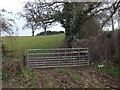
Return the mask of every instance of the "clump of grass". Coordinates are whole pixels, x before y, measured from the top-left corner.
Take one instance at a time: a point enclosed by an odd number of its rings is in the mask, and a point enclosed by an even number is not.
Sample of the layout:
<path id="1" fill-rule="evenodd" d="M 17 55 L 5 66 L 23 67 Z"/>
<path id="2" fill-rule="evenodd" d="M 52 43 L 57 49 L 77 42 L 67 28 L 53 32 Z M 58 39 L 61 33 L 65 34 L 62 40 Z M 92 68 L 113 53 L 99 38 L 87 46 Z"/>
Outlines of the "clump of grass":
<path id="1" fill-rule="evenodd" d="M 2 78 L 3 82 L 6 81 L 7 81 L 11 78 L 11 74 L 5 71 L 2 71 Z"/>
<path id="2" fill-rule="evenodd" d="M 25 68 L 23 69 L 24 71 L 24 73 L 27 78 L 27 82 L 26 80 L 28 87 L 34 87 L 36 85 L 37 81 L 36 76 L 35 78 L 34 70 L 29 69 Z"/>

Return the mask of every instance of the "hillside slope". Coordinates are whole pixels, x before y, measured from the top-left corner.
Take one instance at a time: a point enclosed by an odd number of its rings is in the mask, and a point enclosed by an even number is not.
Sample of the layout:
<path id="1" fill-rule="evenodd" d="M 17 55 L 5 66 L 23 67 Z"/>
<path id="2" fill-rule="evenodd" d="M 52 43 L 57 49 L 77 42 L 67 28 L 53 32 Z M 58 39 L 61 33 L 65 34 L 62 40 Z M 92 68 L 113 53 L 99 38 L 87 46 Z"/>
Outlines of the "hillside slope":
<path id="1" fill-rule="evenodd" d="M 9 37 L 3 37 L 3 44 L 8 48 L 6 49 L 13 50 L 22 50 L 36 48 L 55 48 L 59 47 L 63 44 L 64 40 L 64 34 L 60 34 L 58 35 L 43 36 L 34 36 L 36 37 L 29 36 L 25 36 L 11 37 L 7 38 Z"/>

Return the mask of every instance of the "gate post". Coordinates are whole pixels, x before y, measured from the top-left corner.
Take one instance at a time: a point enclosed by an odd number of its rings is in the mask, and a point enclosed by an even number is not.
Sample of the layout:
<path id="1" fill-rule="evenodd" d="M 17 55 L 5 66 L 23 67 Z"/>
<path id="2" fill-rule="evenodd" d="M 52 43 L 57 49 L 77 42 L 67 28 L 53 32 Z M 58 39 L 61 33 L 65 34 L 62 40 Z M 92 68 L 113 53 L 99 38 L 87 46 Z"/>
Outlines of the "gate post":
<path id="1" fill-rule="evenodd" d="M 27 66 L 27 50 L 25 50 L 25 53 L 23 57 L 23 65 L 26 66 Z"/>

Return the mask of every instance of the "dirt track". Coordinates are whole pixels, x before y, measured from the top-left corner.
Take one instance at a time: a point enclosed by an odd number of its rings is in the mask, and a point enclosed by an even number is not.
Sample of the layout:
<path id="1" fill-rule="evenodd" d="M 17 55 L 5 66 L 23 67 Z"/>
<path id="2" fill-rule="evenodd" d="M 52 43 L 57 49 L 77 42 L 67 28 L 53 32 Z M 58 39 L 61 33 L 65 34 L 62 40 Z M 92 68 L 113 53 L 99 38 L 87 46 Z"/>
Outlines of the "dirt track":
<path id="1" fill-rule="evenodd" d="M 44 84 L 41 84 L 41 81 L 45 81 L 45 79 L 47 79 L 51 77 L 52 79 L 50 80 L 55 79 L 53 80 L 59 84 L 58 86 L 61 87 L 76 87 L 78 88 L 85 87 L 89 88 L 87 87 L 98 88 L 120 88 L 120 80 L 114 78 L 109 75 L 108 75 L 94 71 L 90 69 L 88 68 L 90 67 L 80 67 L 78 68 L 62 68 L 61 72 L 57 72 L 59 71 L 59 68 L 55 69 L 51 69 L 41 70 L 42 69 L 35 70 L 37 74 L 38 78 L 39 77 L 38 81 L 40 85 L 37 86 L 40 87 L 38 86 L 44 87 Z M 72 78 L 71 77 L 69 73 L 70 70 L 73 74 L 76 74 L 76 78 L 78 74 L 79 76 L 79 77 L 83 78 L 83 81 L 81 78 L 81 81 L 80 82 L 78 78 L 78 81 Z M 48 86 L 49 88 L 49 85 Z"/>
<path id="2" fill-rule="evenodd" d="M 3 81 L 3 88 L 8 88 L 6 87 L 15 88 L 29 88 L 27 87 L 34 88 L 120 88 L 120 79 L 116 78 L 113 78 L 112 76 L 101 73 L 98 72 L 93 70 L 93 69 L 88 66 L 81 67 L 63 68 L 59 68 L 41 69 L 36 69 L 32 70 L 32 74 L 24 76 L 23 74 L 20 78 L 20 75 L 19 77 L 14 74 L 17 73 L 17 68 L 10 71 L 9 65 L 5 65 L 5 69 L 3 65 L 3 69 L 5 72 L 5 70 L 12 75 L 14 76 L 7 81 Z M 35 81 L 33 78 L 33 77 L 37 79 Z M 28 77 L 28 80 L 26 80 L 26 77 Z M 13 69 L 15 67 L 14 65 Z M 19 76 L 19 71 L 18 74 Z M 30 81 L 31 83 L 28 82 Z"/>

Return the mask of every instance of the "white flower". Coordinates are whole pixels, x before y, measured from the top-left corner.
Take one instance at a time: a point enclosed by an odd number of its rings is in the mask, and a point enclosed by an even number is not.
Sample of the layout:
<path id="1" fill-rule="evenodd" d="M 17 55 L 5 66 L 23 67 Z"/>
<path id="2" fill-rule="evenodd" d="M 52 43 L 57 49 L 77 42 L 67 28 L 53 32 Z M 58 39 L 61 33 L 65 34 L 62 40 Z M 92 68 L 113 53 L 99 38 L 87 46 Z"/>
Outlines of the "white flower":
<path id="1" fill-rule="evenodd" d="M 105 66 L 102 64 L 97 66 L 99 67 L 97 68 L 101 68 Z"/>

